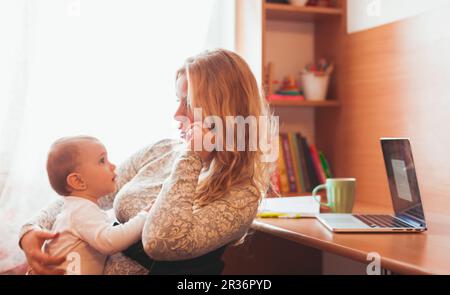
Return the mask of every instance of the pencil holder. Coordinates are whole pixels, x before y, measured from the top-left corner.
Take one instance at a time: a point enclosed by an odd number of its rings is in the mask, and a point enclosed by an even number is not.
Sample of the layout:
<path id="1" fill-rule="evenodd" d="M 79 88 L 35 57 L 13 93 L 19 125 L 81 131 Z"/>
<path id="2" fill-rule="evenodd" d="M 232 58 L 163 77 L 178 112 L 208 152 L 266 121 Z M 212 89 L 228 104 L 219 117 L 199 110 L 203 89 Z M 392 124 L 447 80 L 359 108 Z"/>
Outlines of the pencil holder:
<path id="1" fill-rule="evenodd" d="M 302 75 L 303 81 L 304 92 L 306 100 L 314 101 L 318 101 L 325 100 L 327 94 L 329 83 L 330 75 L 326 74 L 305 73 Z"/>

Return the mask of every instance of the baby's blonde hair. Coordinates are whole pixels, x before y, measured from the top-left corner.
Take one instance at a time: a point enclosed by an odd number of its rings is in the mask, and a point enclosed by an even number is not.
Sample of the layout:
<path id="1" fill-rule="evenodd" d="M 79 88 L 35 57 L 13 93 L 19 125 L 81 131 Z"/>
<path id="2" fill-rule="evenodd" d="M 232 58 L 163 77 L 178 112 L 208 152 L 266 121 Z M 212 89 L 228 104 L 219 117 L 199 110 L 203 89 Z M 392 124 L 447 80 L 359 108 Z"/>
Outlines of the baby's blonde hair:
<path id="1" fill-rule="evenodd" d="M 47 173 L 51 187 L 61 196 L 68 196 L 72 193 L 67 184 L 67 177 L 69 174 L 74 172 L 80 163 L 80 158 L 79 145 L 81 141 L 100 141 L 95 137 L 80 135 L 82 136 L 73 136 L 60 138 L 53 143 L 48 154 L 47 161 Z"/>
<path id="2" fill-rule="evenodd" d="M 226 123 L 226 116 L 241 116 L 245 118 L 252 116 L 256 118 L 263 116 L 271 117 L 268 105 L 258 89 L 257 82 L 247 63 L 238 54 L 222 49 L 211 50 L 190 58 L 177 72 L 177 79 L 186 74 L 188 81 L 189 105 L 191 109 L 202 108 L 202 117 L 217 116 Z M 220 198 L 233 187 L 250 184 L 257 189 L 259 196 L 266 193 L 270 183 L 269 178 L 273 165 L 262 160 L 263 154 L 258 145 L 257 151 L 249 150 L 249 131 L 246 125 L 245 140 L 246 151 L 238 151 L 235 139 L 233 151 L 214 151 L 212 160 L 207 165 L 208 172 L 206 177 L 200 182 L 197 191 L 196 203 L 201 206 L 209 203 Z M 223 137 L 226 138 L 225 131 L 225 127 Z"/>

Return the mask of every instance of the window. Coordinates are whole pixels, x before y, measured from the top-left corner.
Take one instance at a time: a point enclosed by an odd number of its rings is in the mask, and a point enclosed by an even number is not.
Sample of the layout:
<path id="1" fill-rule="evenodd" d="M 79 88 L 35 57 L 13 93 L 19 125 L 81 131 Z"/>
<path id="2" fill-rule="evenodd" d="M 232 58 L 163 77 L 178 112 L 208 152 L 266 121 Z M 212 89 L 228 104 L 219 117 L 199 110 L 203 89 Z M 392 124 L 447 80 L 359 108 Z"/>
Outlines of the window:
<path id="1" fill-rule="evenodd" d="M 46 155 L 49 147 L 54 140 L 62 136 L 84 134 L 95 136 L 102 140 L 109 152 L 111 161 L 117 164 L 142 147 L 161 139 L 178 137 L 177 123 L 172 119 L 176 109 L 175 82 L 175 72 L 186 58 L 210 47 L 227 47 L 233 50 L 234 30 L 229 27 L 234 21 L 234 1 L 190 0 L 153 1 L 139 0 L 7 0 L 0 3 L 0 30 L 2 43 L 0 47 L 1 68 L 0 103 L 0 186 L 0 216 L 2 240 L 0 244 L 0 272 L 9 269 L 24 259 L 17 247 L 17 234 L 21 224 L 45 204 L 56 197 L 50 189 L 45 170 Z"/>

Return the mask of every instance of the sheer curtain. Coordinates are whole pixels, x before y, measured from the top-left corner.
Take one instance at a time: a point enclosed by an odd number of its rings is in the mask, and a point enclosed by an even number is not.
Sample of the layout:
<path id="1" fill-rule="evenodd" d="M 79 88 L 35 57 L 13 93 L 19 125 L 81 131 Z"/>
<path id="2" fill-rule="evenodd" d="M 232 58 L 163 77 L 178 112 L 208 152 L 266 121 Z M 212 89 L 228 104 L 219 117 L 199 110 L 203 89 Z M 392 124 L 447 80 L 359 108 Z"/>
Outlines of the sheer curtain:
<path id="1" fill-rule="evenodd" d="M 233 49 L 234 31 L 229 29 L 233 25 L 234 1 L 188 0 L 155 1 L 141 0 L 2 0 L 0 6 L 0 63 L 0 238 L 0 273 L 10 270 L 24 262 L 24 257 L 17 245 L 17 234 L 22 223 L 55 197 L 48 184 L 45 169 L 46 154 L 51 143 L 57 138 L 68 135 L 87 134 L 100 138 L 108 150 L 112 161 L 118 163 L 138 149 L 157 140 L 178 136 L 173 116 L 176 106 L 174 86 L 175 71 L 185 58 L 199 52 L 208 47 L 226 47 Z"/>

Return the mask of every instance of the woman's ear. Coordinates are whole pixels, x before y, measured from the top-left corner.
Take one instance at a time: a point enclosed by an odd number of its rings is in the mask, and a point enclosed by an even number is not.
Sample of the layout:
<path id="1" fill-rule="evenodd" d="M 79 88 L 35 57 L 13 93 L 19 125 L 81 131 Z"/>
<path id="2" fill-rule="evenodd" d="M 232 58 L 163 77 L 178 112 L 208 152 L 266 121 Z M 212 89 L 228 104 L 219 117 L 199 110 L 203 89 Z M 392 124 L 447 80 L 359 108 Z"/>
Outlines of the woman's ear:
<path id="1" fill-rule="evenodd" d="M 86 183 L 82 177 L 81 174 L 77 173 L 71 173 L 67 176 L 66 181 L 69 188 L 70 189 L 76 191 L 84 190 L 87 188 L 87 184 Z"/>

